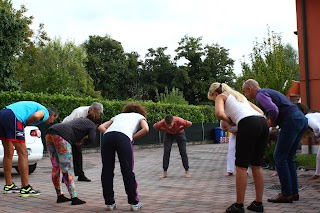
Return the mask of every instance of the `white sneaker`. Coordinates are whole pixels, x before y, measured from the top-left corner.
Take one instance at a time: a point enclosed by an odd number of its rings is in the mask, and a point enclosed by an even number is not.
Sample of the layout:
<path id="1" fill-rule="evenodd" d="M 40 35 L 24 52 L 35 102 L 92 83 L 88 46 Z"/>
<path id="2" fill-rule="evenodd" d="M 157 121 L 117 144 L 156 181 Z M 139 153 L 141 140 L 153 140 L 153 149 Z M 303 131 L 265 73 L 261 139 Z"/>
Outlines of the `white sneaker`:
<path id="1" fill-rule="evenodd" d="M 116 203 L 115 203 L 111 205 L 107 205 L 107 211 L 114 211 L 112 210 L 116 209 Z"/>
<path id="2" fill-rule="evenodd" d="M 139 211 L 142 207 L 142 203 L 138 202 L 140 203 L 134 204 L 136 205 L 131 205 L 131 210 L 134 211 Z"/>

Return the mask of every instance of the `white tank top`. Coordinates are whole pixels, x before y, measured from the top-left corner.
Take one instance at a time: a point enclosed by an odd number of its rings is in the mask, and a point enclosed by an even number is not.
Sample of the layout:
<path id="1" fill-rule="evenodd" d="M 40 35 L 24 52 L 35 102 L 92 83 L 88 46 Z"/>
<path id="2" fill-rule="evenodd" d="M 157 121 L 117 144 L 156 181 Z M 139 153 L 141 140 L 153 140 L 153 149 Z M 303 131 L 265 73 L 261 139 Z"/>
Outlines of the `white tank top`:
<path id="1" fill-rule="evenodd" d="M 250 106 L 249 102 L 246 100 L 243 102 L 239 102 L 233 95 L 229 94 L 224 107 L 225 113 L 237 126 L 239 122 L 239 121 L 244 118 L 246 117 L 253 116 L 259 116 L 263 117 L 264 116 Z"/>

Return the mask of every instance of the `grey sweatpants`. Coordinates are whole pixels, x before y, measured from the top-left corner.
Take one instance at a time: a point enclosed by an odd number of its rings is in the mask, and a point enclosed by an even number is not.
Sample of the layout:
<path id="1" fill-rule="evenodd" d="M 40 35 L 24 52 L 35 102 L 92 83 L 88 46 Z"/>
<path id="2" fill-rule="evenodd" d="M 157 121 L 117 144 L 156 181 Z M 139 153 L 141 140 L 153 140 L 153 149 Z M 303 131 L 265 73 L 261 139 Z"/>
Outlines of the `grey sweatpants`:
<path id="1" fill-rule="evenodd" d="M 186 144 L 187 140 L 186 139 L 185 132 L 184 132 L 180 134 L 173 134 L 165 133 L 164 138 L 164 145 L 163 164 L 163 170 L 166 172 L 169 166 L 170 156 L 172 145 L 175 139 L 179 148 L 179 150 L 181 157 L 183 166 L 186 172 L 189 168 L 188 156 L 187 155 L 186 148 Z"/>

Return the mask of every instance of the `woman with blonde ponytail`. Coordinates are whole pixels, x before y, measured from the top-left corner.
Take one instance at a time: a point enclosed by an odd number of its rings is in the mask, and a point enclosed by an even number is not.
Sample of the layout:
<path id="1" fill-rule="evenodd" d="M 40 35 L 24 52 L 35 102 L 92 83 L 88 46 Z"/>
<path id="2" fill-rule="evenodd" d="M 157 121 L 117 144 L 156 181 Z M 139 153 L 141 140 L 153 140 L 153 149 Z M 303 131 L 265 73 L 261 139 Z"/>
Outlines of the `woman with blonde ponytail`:
<path id="1" fill-rule="evenodd" d="M 230 124 L 230 126 L 237 126 L 238 130 L 236 136 L 236 159 L 235 163 L 236 167 L 236 191 L 237 195 L 236 202 L 226 209 L 227 213 L 245 212 L 244 207 L 244 201 L 247 182 L 247 170 L 250 164 L 252 171 L 256 193 L 256 199 L 246 208 L 252 211 L 263 212 L 264 208 L 262 203 L 262 199 L 264 188 L 264 179 L 261 166 L 262 162 L 262 157 L 264 154 L 267 144 L 269 128 L 266 120 L 263 115 L 263 111 L 258 107 L 247 100 L 245 96 L 223 83 L 216 82 L 211 84 L 208 93 L 208 99 L 215 101 L 215 116 L 219 119 L 224 121 Z"/>
<path id="2" fill-rule="evenodd" d="M 246 97 L 240 93 L 238 91 L 234 90 L 226 84 L 224 83 L 214 83 L 210 86 L 209 93 L 210 91 L 214 91 L 216 90 L 221 92 L 219 93 L 221 93 L 225 92 L 230 94 L 234 96 L 238 101 L 243 102 L 246 100 Z M 212 99 L 211 100 L 208 92 L 208 97 L 211 101 Z"/>

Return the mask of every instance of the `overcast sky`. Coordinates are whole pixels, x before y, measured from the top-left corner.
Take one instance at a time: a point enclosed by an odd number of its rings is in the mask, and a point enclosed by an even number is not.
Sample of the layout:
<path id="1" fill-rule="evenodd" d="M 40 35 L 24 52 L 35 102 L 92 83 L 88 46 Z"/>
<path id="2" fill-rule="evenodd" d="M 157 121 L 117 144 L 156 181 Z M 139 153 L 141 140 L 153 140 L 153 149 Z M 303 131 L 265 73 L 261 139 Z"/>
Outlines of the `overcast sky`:
<path id="1" fill-rule="evenodd" d="M 272 31 L 282 34 L 283 42 L 291 44 L 294 48 L 298 49 L 297 37 L 293 32 L 297 29 L 295 0 L 187 0 L 11 0 L 17 10 L 23 3 L 28 10 L 27 15 L 34 16 L 33 28 L 37 29 L 39 23 L 44 23 L 46 31 L 50 38 L 59 37 L 64 41 L 69 40 L 79 44 L 88 39 L 89 35 L 105 36 L 107 34 L 117 41 L 121 42 L 125 52 L 137 51 L 143 58 L 149 48 L 168 47 L 167 55 L 175 56 L 174 51 L 178 46 L 178 42 L 186 35 L 193 37 L 201 37 L 204 45 L 217 43 L 224 48 L 229 49 L 230 57 L 235 60 L 235 73 L 241 73 L 240 60 L 245 56 L 248 62 L 248 56 L 252 51 L 254 40 L 262 41 L 267 35 L 267 25 Z"/>

